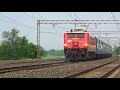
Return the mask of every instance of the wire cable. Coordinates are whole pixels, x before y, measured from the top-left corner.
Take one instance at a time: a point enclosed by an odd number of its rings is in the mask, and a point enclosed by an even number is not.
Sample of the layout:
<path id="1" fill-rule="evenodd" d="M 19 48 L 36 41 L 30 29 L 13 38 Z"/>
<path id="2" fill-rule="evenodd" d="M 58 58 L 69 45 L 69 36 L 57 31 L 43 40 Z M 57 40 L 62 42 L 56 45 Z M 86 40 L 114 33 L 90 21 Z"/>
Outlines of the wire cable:
<path id="1" fill-rule="evenodd" d="M 36 29 L 30 26 L 28 26 L 22 23 L 20 23 L 9 17 L 1 13 L 0 14 L 4 17 L 5 17 L 10 20 L 21 26 L 26 27 L 32 29 L 30 28 Z"/>
<path id="2" fill-rule="evenodd" d="M 112 11 L 111 14 L 113 18 L 118 29 L 119 31 L 120 29 L 117 23 L 116 24 L 116 20 L 115 15 Z"/>

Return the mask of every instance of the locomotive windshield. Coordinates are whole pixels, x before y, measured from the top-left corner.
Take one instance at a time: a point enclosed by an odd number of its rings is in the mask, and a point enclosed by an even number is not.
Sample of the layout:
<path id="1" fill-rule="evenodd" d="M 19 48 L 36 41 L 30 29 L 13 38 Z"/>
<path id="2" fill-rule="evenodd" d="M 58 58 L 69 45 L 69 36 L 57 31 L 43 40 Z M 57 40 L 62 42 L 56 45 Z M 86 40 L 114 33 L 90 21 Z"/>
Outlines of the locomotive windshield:
<path id="1" fill-rule="evenodd" d="M 69 33 L 68 36 L 68 38 L 75 38 L 75 34 L 71 33 Z"/>
<path id="2" fill-rule="evenodd" d="M 68 38 L 83 38 L 84 37 L 84 33 L 68 33 Z"/>
<path id="3" fill-rule="evenodd" d="M 84 33 L 78 33 L 80 34 L 76 34 L 76 38 L 83 38 L 84 37 Z"/>

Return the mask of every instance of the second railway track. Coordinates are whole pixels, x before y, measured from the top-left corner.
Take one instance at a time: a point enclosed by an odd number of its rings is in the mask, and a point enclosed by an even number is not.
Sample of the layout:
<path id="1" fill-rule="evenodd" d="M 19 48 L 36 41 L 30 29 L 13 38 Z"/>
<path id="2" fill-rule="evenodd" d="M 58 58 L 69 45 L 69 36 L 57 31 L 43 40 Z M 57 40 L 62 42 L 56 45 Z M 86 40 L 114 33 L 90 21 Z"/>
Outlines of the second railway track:
<path id="1" fill-rule="evenodd" d="M 23 70 L 27 70 L 41 68 L 50 67 L 63 65 L 67 63 L 71 63 L 70 62 L 62 61 L 60 62 L 52 63 L 42 64 L 30 65 L 20 66 L 10 67 L 4 68 L 0 68 L 0 74 L 10 72 Z"/>
<path id="2" fill-rule="evenodd" d="M 89 69 L 83 71 L 73 74 L 63 77 L 64 78 L 77 78 L 78 76 L 78 78 L 86 74 L 89 75 L 88 73 L 90 73 L 105 66 L 106 66 L 118 61 L 119 59 L 118 57 L 116 60 L 103 64 Z M 99 77 L 100 78 L 105 78 L 109 77 L 113 72 L 114 74 L 114 70 L 115 72 L 120 66 L 120 64 L 118 64 L 118 65 L 114 67 L 114 68 L 109 71 L 106 72 L 106 73 Z M 92 78 L 94 78 L 93 76 Z M 88 76 L 88 78 L 89 78 L 89 77 Z"/>

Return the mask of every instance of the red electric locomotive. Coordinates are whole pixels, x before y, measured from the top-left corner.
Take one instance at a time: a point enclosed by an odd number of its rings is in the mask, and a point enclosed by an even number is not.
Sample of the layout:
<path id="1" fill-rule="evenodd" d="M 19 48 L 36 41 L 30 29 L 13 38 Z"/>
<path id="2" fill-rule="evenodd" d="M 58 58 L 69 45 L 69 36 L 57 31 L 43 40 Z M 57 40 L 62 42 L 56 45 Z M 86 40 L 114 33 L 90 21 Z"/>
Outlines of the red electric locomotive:
<path id="1" fill-rule="evenodd" d="M 95 58 L 96 48 L 96 38 L 89 35 L 89 33 L 83 30 L 79 29 L 75 29 L 74 31 L 72 30 L 69 32 L 65 32 L 64 35 L 64 51 L 65 57 L 72 61 L 75 60 L 81 59 L 79 60 L 87 59 L 91 59 Z"/>

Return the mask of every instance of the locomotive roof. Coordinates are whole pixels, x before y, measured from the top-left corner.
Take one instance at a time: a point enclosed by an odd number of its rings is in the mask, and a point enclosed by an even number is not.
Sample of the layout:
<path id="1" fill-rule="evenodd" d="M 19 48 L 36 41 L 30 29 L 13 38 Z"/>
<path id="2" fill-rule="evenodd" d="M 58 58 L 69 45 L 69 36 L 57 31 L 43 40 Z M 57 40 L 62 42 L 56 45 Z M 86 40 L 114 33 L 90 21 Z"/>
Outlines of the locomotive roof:
<path id="1" fill-rule="evenodd" d="M 79 31 L 75 32 L 76 31 L 72 32 L 64 32 L 67 33 L 89 33 L 87 32 L 83 32 L 81 31 L 77 32 Z"/>
<path id="2" fill-rule="evenodd" d="M 66 33 L 89 33 L 83 29 L 71 29 L 70 31 L 66 31 Z"/>

